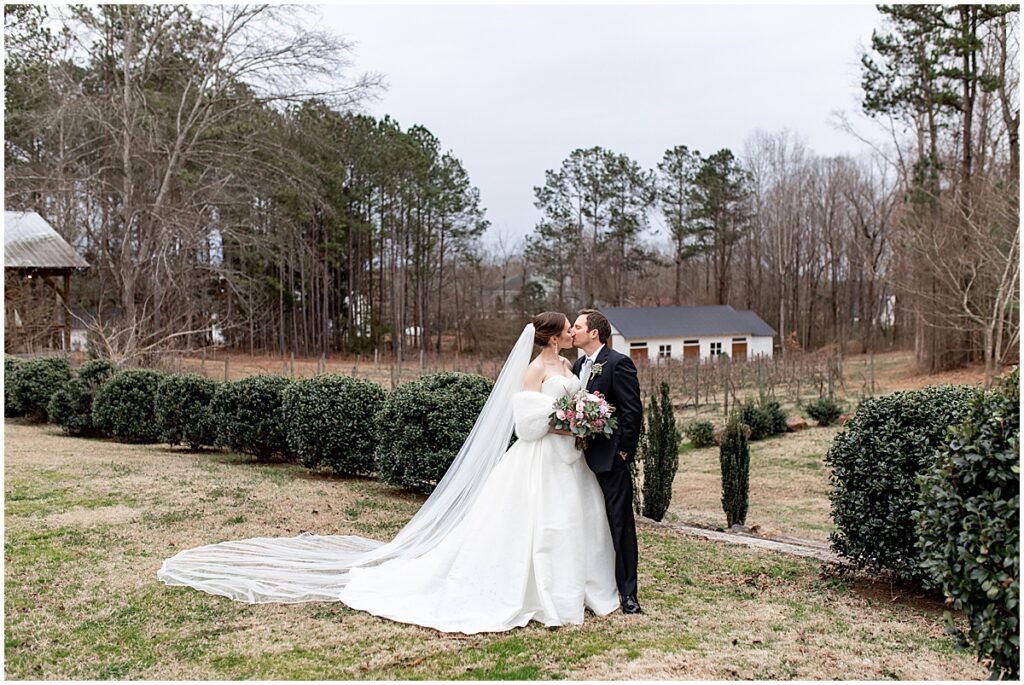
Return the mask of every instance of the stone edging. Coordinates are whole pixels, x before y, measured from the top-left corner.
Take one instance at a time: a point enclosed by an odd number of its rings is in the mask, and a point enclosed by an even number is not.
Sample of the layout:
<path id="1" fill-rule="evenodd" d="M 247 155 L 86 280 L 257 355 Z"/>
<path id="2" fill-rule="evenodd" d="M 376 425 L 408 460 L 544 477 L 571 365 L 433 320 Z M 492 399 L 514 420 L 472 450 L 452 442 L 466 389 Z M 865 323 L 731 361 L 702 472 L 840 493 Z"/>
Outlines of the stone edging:
<path id="1" fill-rule="evenodd" d="M 848 566 L 848 562 L 831 551 L 827 544 L 816 541 L 788 537 L 775 539 L 742 533 L 734 533 L 683 524 L 671 524 L 658 522 L 642 517 L 637 517 L 637 522 L 645 526 L 670 530 L 682 534 L 718 542 L 744 545 L 750 547 L 784 554 L 817 559 L 824 562 Z"/>

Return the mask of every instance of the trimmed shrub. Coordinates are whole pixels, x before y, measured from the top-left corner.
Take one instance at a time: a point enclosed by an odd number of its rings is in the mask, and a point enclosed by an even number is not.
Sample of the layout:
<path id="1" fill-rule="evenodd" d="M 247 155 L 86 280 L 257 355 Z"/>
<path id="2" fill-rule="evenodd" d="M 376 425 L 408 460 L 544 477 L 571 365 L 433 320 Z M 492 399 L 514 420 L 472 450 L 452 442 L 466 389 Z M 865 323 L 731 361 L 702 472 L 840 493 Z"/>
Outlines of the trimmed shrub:
<path id="1" fill-rule="evenodd" d="M 652 395 L 648 403 L 646 422 L 646 438 L 643 443 L 644 447 L 643 460 L 643 496 L 642 501 L 643 515 L 656 521 L 662 520 L 670 504 L 672 492 L 672 484 L 678 468 L 679 442 L 679 434 L 670 397 L 668 384 L 663 382 L 660 386 L 660 401 L 657 395 Z"/>
<path id="2" fill-rule="evenodd" d="M 684 427 L 684 433 L 695 448 L 701 448 L 710 446 L 715 444 L 714 433 L 714 427 L 712 423 L 708 421 L 693 421 Z"/>
<path id="3" fill-rule="evenodd" d="M 109 359 L 99 359 L 86 362 L 79 368 L 78 377 L 66 382 L 53 396 L 48 407 L 49 421 L 62 427 L 64 431 L 73 436 L 83 436 L 103 433 L 94 424 L 92 415 L 93 403 L 96 392 L 103 383 L 115 373 L 115 366 Z"/>
<path id="4" fill-rule="evenodd" d="M 720 465 L 722 481 L 722 503 L 728 527 L 735 525 L 744 525 L 748 508 L 749 492 L 749 477 L 750 457 L 748 439 L 748 427 L 740 421 L 738 416 L 734 415 L 729 421 L 722 435 L 720 449 Z"/>
<path id="5" fill-rule="evenodd" d="M 260 460 L 268 460 L 275 456 L 291 459 L 287 442 L 287 431 L 282 408 L 283 392 L 293 381 L 282 376 L 261 374 L 221 384 L 217 388 L 211 403 L 211 411 L 218 435 L 218 444 L 236 451 L 253 455 Z"/>
<path id="6" fill-rule="evenodd" d="M 215 444 L 216 433 L 210 407 L 216 388 L 216 383 L 198 374 L 191 373 L 179 375 L 169 375 L 162 380 L 157 388 L 154 403 L 154 413 L 160 440 L 171 445 L 186 444 L 191 449 L 195 450 Z"/>
<path id="7" fill-rule="evenodd" d="M 96 388 L 116 373 L 117 369 L 114 363 L 108 359 L 93 359 L 82 364 L 78 371 L 78 378 Z"/>
<path id="8" fill-rule="evenodd" d="M 99 387 L 93 399 L 92 412 L 93 423 L 97 429 L 121 442 L 140 443 L 151 443 L 158 441 L 159 433 L 154 416 L 154 402 L 157 388 L 164 375 L 158 371 L 142 369 L 131 369 L 117 372 Z"/>
<path id="9" fill-rule="evenodd" d="M 806 404 L 805 409 L 808 415 L 817 422 L 819 426 L 827 426 L 833 424 L 839 417 L 842 413 L 842 409 L 839 403 L 833 398 L 823 396 Z"/>
<path id="10" fill-rule="evenodd" d="M 20 407 L 13 399 L 12 395 L 13 381 L 16 370 L 23 362 L 20 358 L 9 355 L 5 355 L 4 380 L 4 413 L 5 417 L 12 417 L 21 416 L 23 412 Z"/>
<path id="11" fill-rule="evenodd" d="M 492 382 L 482 376 L 460 373 L 437 373 L 403 384 L 389 394 L 376 418 L 378 441 L 375 463 L 379 478 L 387 483 L 419 492 L 430 492 L 448 469 L 469 433 L 491 390 Z"/>
<path id="12" fill-rule="evenodd" d="M 762 395 L 757 402 L 749 399 L 740 406 L 738 413 L 738 420 L 749 427 L 751 431 L 750 440 L 760 440 L 778 434 L 786 432 L 787 428 L 786 422 L 787 418 L 778 401 Z"/>
<path id="13" fill-rule="evenodd" d="M 914 517 L 921 548 L 922 566 L 952 604 L 966 614 L 969 626 L 967 636 L 956 628 L 947 612 L 947 621 L 955 633 L 975 650 L 979 660 L 991 667 L 993 674 L 1005 680 L 1019 680 L 1019 606 L 1020 572 L 1019 516 L 1020 504 L 1019 459 L 1020 415 L 1019 374 L 1018 370 L 1003 379 L 994 391 L 981 394 L 972 401 L 965 421 L 950 433 L 931 470 L 920 477 L 920 506 Z"/>
<path id="14" fill-rule="evenodd" d="M 68 434 L 74 436 L 81 436 L 96 432 L 92 419 L 92 410 L 94 390 L 90 385 L 79 378 L 74 378 L 66 382 L 51 398 L 48 408 L 48 416 L 51 423 L 58 425 Z"/>
<path id="15" fill-rule="evenodd" d="M 48 417 L 48 406 L 51 398 L 72 376 L 70 365 L 65 358 L 53 356 L 26 360 L 14 367 L 11 380 L 11 401 L 25 415 L 35 420 L 45 422 Z"/>
<path id="16" fill-rule="evenodd" d="M 901 580 L 922 584 L 927 578 L 921 567 L 912 512 L 917 506 L 919 490 L 914 480 L 933 465 L 937 449 L 943 444 L 948 427 L 962 421 L 977 390 L 968 386 L 933 386 L 863 400 L 853 417 L 836 437 L 824 459 L 831 467 L 831 513 L 837 530 L 830 535 L 833 550 L 851 561 L 858 567 L 875 573 L 889 571 Z"/>
<path id="17" fill-rule="evenodd" d="M 338 474 L 365 475 L 374 472 L 374 457 L 377 444 L 377 433 L 374 418 L 384 405 L 385 391 L 374 382 L 338 375 L 322 375 L 311 379 L 294 382 L 283 394 L 283 408 L 287 429 L 287 439 L 290 450 L 301 463 L 311 468 L 329 468 Z"/>

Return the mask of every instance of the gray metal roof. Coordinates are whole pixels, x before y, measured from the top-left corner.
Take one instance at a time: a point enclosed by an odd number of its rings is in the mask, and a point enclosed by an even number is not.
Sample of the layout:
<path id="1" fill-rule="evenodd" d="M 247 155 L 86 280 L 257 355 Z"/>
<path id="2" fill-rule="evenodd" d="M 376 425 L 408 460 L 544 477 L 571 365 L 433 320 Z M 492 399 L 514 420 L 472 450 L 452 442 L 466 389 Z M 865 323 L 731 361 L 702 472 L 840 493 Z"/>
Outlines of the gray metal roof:
<path id="1" fill-rule="evenodd" d="M 36 212 L 23 212 L 5 211 L 3 224 L 5 268 L 86 268 L 90 265 Z"/>
<path id="2" fill-rule="evenodd" d="M 715 335 L 735 335 L 774 336 L 777 332 L 769 326 L 754 312 L 747 310 L 736 310 L 726 304 L 718 306 L 610 308 L 602 309 L 614 328 L 627 339 L 658 338 L 670 338 Z"/>

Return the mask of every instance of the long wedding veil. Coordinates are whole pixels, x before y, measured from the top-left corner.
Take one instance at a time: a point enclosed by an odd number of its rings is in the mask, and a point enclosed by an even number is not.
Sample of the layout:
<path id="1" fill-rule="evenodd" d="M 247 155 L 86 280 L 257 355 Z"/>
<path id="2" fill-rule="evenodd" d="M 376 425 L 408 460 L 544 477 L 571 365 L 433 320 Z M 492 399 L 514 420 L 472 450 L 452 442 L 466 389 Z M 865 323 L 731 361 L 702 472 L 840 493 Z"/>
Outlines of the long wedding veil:
<path id="1" fill-rule="evenodd" d="M 184 551 L 165 561 L 158 573 L 158 578 L 168 585 L 182 585 L 249 603 L 323 601 L 335 601 L 346 584 L 351 568 L 375 565 L 396 558 L 415 558 L 436 546 L 466 517 L 487 478 L 507 449 L 513 428 L 512 397 L 521 389 L 533 350 L 534 328 L 530 323 L 524 329 L 510 353 L 480 414 L 452 464 L 433 492 L 418 511 L 390 542 L 385 543 L 357 536 L 304 534 L 293 537 L 263 537 L 212 544 Z"/>

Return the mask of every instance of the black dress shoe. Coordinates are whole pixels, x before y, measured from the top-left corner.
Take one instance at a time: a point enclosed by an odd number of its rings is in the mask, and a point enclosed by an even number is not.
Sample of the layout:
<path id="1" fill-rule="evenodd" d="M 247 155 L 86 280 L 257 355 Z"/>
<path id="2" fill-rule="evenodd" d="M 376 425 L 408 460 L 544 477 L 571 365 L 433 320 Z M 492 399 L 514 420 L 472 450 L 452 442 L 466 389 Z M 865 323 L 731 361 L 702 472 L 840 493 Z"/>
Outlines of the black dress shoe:
<path id="1" fill-rule="evenodd" d="M 636 597 L 632 595 L 628 595 L 623 597 L 621 601 L 621 607 L 624 614 L 637 614 L 641 613 L 641 608 Z"/>

